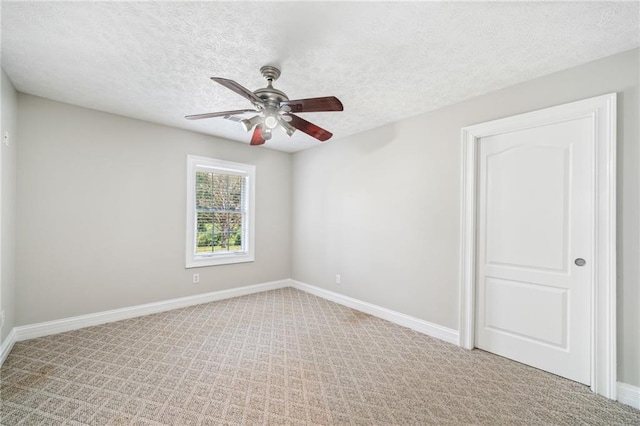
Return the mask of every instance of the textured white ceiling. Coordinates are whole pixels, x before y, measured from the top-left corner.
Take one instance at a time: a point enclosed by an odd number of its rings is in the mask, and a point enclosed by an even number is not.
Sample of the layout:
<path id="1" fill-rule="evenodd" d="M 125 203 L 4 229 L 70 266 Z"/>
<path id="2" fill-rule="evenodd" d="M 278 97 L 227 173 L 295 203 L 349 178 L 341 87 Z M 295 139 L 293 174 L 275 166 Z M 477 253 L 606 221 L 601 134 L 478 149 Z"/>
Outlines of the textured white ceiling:
<path id="1" fill-rule="evenodd" d="M 184 115 L 250 107 L 248 101 L 208 79 L 212 76 L 229 78 L 253 90 L 266 85 L 258 69 L 265 64 L 281 66 L 282 75 L 274 86 L 288 94 L 291 99 L 335 95 L 344 103 L 345 111 L 300 115 L 334 133 L 334 138 L 325 143 L 338 143 L 341 138 L 517 83 L 639 46 L 639 2 L 514 2 L 510 3 L 468 2 L 387 3 L 345 2 L 22 2 L 2 1 L 2 66 L 19 91 L 103 111 L 205 133 L 247 143 L 251 137 L 236 123 L 219 118 L 199 121 L 184 120 Z M 266 147 L 292 152 L 321 143 L 298 131 L 291 139 L 278 130 Z"/>

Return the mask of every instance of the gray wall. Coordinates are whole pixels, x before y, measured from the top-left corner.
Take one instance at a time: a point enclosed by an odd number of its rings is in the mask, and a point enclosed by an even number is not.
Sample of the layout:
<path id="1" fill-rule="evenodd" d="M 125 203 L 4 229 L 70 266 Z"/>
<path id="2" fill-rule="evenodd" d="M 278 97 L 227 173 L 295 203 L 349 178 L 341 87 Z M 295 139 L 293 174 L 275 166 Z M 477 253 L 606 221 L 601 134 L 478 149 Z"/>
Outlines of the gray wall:
<path id="1" fill-rule="evenodd" d="M 10 145 L 6 146 L 0 142 L 1 173 L 0 180 L 1 184 L 0 193 L 0 218 L 1 222 L 0 229 L 0 311 L 5 311 L 5 321 L 3 326 L 0 330 L 0 343 L 4 341 L 15 324 L 15 292 L 16 282 L 15 259 L 15 247 L 16 237 L 15 228 L 16 206 L 17 142 L 17 92 L 8 77 L 1 70 L 1 119 L 0 140 L 8 130 L 10 137 Z"/>
<path id="2" fill-rule="evenodd" d="M 640 150 L 638 146 L 638 53 L 637 49 L 496 92 L 296 154 L 286 154 L 89 110 L 23 94 L 18 95 L 18 132 L 20 136 L 18 170 L 16 322 L 16 326 L 290 277 L 455 329 L 458 325 L 458 298 L 460 163 L 460 128 L 473 124 L 611 92 L 618 92 L 619 189 L 618 194 L 618 333 L 619 380 L 640 387 L 640 208 Z M 184 269 L 185 171 L 187 153 L 257 164 L 257 262 L 189 270 Z M 3 222 L 10 190 L 5 190 L 5 171 L 15 170 L 15 161 L 3 151 Z M 10 304 L 11 288 L 3 267 L 3 305 Z M 191 284 L 191 273 L 201 273 L 201 284 Z M 9 260 L 4 250 L 7 226 L 3 227 L 3 265 Z M 342 274 L 342 285 L 334 284 L 335 274 Z M 14 164 L 4 168 L 6 159 Z"/>
<path id="3" fill-rule="evenodd" d="M 290 278 L 290 185 L 291 156 L 285 153 L 218 139 L 212 137 L 73 106 L 29 95 L 18 94 L 18 126 L 20 137 L 18 164 L 17 272 L 16 325 L 22 325 L 281 279 Z M 256 261 L 251 263 L 189 269 L 185 269 L 186 159 L 188 153 L 256 165 Z M 200 284 L 192 284 L 192 273 L 200 273 Z"/>
<path id="4" fill-rule="evenodd" d="M 640 258 L 640 218 L 639 209 L 640 183 L 640 151 L 638 147 L 638 49 L 616 55 L 385 126 L 369 132 L 293 154 L 293 187 L 292 270 L 294 279 L 341 293 L 454 329 L 458 329 L 460 207 L 461 127 L 612 92 L 618 92 L 618 361 L 619 381 L 640 386 L 640 276 L 638 267 Z M 335 285 L 335 274 L 341 274 L 342 285 Z"/>

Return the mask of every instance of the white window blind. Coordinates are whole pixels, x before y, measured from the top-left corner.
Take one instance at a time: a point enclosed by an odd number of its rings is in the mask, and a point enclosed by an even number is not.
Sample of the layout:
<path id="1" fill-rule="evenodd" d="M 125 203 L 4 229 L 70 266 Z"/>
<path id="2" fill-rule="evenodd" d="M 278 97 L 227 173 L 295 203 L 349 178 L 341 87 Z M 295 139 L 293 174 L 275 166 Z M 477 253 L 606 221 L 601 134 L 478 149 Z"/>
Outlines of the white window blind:
<path id="1" fill-rule="evenodd" d="M 254 260 L 253 245 L 253 195 L 255 167 L 251 165 L 228 162 L 204 157 L 188 156 L 188 166 L 187 247 L 187 267 L 203 266 L 250 261 Z"/>

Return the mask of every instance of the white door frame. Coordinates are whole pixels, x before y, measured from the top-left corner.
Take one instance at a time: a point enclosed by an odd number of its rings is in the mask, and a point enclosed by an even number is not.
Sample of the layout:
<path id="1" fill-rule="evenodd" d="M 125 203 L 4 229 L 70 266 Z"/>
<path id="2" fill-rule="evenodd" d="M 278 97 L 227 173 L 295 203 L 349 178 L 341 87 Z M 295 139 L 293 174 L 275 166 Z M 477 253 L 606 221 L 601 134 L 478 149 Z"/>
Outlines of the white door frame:
<path id="1" fill-rule="evenodd" d="M 595 142 L 594 161 L 595 182 L 594 201 L 595 211 L 593 227 L 595 244 L 591 309 L 591 391 L 612 399 L 616 398 L 616 166 L 616 94 L 612 93 L 584 100 L 462 128 L 461 207 L 460 297 L 459 346 L 468 349 L 474 349 L 475 317 L 476 263 L 478 142 L 480 138 L 542 125 L 572 120 L 586 117 L 592 120 L 593 137 Z"/>

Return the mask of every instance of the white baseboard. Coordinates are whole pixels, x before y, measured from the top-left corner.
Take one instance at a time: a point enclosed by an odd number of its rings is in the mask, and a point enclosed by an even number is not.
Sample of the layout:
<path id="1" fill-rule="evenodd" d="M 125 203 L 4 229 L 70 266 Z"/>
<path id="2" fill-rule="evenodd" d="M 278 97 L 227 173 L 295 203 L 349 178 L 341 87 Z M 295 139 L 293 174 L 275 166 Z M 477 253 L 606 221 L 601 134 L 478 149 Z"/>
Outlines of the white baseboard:
<path id="1" fill-rule="evenodd" d="M 14 327 L 5 339 L 0 346 L 0 365 L 1 367 L 9 353 L 13 347 L 16 341 L 16 328 Z"/>
<path id="2" fill-rule="evenodd" d="M 131 318 L 215 301 L 247 295 L 290 286 L 289 280 L 281 280 L 229 289 L 146 304 L 73 317 L 16 327 L 11 331 L 15 333 L 15 340 L 20 341 L 78 329 Z"/>
<path id="3" fill-rule="evenodd" d="M 625 404 L 640 410 L 640 387 L 635 386 L 621 382 L 617 382 L 617 398 L 618 402 Z"/>
<path id="4" fill-rule="evenodd" d="M 292 287 L 315 295 L 334 302 L 363 312 L 389 321 L 441 340 L 457 345 L 458 343 L 458 331 L 432 323 L 376 305 L 311 285 L 294 280 L 290 280 Z"/>

